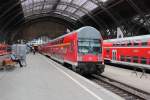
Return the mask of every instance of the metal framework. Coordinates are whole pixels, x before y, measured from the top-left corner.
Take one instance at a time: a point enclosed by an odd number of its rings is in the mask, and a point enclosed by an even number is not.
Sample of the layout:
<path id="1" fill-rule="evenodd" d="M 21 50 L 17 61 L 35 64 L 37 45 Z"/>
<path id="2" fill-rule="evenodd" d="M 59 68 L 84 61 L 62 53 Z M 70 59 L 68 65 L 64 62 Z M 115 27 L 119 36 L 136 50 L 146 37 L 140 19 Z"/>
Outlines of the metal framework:
<path id="1" fill-rule="evenodd" d="M 80 27 L 84 25 L 90 25 L 95 27 L 98 29 L 106 36 L 110 35 L 115 37 L 116 33 L 116 27 L 120 27 L 123 32 L 126 36 L 130 36 L 135 35 L 138 33 L 149 33 L 150 31 L 150 0 L 2 0 L 0 4 L 1 5 L 0 24 L 0 29 L 3 33 L 5 30 L 9 32 L 19 26 L 29 21 L 40 18 L 49 17 L 58 18 L 73 25 L 73 27 Z M 143 28 L 145 28 L 144 31 L 146 32 L 143 32 Z"/>
<path id="2" fill-rule="evenodd" d="M 24 12 L 25 19 L 29 18 L 29 16 L 44 14 L 46 13 L 51 14 L 53 13 L 54 15 L 57 14 L 61 15 L 63 19 L 64 18 L 71 19 L 75 21 L 77 21 L 77 20 L 84 24 L 84 22 L 82 22 L 81 18 L 86 15 L 93 20 L 94 23 L 100 27 L 101 27 L 100 23 L 92 16 L 91 12 L 100 6 L 97 4 L 97 0 L 21 0 L 22 7 Z M 108 1 L 106 0 L 100 0 L 98 1 L 104 2 Z"/>

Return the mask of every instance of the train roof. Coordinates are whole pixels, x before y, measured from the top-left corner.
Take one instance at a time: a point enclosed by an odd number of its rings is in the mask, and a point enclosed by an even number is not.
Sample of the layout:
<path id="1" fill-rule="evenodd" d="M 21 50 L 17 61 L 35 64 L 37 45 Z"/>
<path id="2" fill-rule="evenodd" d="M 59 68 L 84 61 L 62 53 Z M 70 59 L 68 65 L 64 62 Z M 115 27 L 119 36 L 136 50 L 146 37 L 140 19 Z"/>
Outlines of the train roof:
<path id="1" fill-rule="evenodd" d="M 55 39 L 54 39 L 50 41 L 54 41 L 58 39 L 62 38 L 71 34 L 75 32 L 78 32 L 79 36 L 79 37 L 83 37 L 83 36 L 87 38 L 92 37 L 99 38 L 99 35 L 102 39 L 100 32 L 95 28 L 91 26 L 85 26 L 83 27 L 78 29 L 64 35 L 60 36 Z M 88 34 L 83 34 L 86 32 Z M 94 33 L 96 34 L 91 34 Z"/>
<path id="2" fill-rule="evenodd" d="M 86 26 L 81 28 L 75 31 L 79 32 L 78 33 L 78 37 L 81 38 L 88 38 L 99 39 L 101 37 L 102 38 L 101 34 L 100 33 L 96 28 L 90 26 Z M 85 35 L 85 33 L 86 33 L 86 34 Z"/>
<path id="3" fill-rule="evenodd" d="M 115 39 L 104 40 L 104 42 L 116 42 L 123 41 L 136 40 L 140 40 L 145 41 L 150 40 L 150 35 L 141 35 L 143 36 L 138 36 L 128 37 Z"/>

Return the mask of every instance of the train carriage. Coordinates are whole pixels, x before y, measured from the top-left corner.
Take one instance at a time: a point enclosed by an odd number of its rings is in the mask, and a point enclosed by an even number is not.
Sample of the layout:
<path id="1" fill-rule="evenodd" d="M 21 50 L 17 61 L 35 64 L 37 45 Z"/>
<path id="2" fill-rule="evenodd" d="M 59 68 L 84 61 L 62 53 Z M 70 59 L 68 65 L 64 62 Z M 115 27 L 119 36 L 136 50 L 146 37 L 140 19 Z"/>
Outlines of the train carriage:
<path id="1" fill-rule="evenodd" d="M 64 64 L 66 63 L 72 65 L 72 69 L 81 74 L 86 74 L 99 73 L 99 74 L 103 72 L 104 71 L 104 67 L 102 55 L 102 38 L 100 32 L 94 28 L 89 26 L 86 26 L 75 31 L 59 37 L 53 40 L 48 43 L 43 45 L 42 50 L 41 48 L 42 52 L 43 53 L 60 62 Z"/>
<path id="2" fill-rule="evenodd" d="M 145 68 L 150 69 L 150 35 L 144 35 L 142 36 L 138 36 L 123 38 L 119 39 L 115 39 L 105 40 L 103 43 L 104 58 L 106 63 L 110 63 L 108 62 L 114 63 L 126 65 L 128 65 L 132 67 L 141 67 Z"/>

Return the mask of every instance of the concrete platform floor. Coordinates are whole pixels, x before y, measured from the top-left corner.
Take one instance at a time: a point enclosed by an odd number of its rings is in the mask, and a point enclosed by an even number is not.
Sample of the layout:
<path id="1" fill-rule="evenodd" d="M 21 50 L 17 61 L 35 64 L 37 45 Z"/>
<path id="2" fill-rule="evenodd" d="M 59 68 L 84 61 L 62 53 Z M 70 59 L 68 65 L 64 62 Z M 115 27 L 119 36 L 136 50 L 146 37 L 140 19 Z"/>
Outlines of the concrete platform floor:
<path id="1" fill-rule="evenodd" d="M 1 71 L 0 74 L 0 100 L 121 100 L 123 99 L 94 83 L 75 73 L 53 61 L 39 54 L 35 55 L 30 54 L 27 58 L 27 67 L 20 68 L 18 67 L 12 70 L 6 71 Z"/>
<path id="2" fill-rule="evenodd" d="M 134 72 L 133 74 L 133 70 L 130 70 L 116 67 L 108 65 L 106 65 L 105 72 L 101 75 L 104 75 L 116 80 L 127 84 L 131 86 L 135 87 L 150 93 L 150 74 L 146 74 L 140 78 L 142 74 L 141 72 L 137 72 L 137 76 Z"/>

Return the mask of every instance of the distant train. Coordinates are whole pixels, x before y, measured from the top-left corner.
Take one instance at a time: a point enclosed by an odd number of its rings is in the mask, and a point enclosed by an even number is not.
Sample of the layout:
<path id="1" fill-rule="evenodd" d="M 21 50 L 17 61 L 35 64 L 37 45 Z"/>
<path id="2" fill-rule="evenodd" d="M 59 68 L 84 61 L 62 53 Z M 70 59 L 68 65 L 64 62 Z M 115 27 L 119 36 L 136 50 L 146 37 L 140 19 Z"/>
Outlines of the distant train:
<path id="1" fill-rule="evenodd" d="M 104 72 L 104 67 L 102 55 L 102 38 L 100 32 L 94 28 L 89 26 L 87 26 L 67 34 L 59 37 L 53 40 L 48 43 L 43 45 L 40 47 L 40 51 L 44 54 L 57 61 L 64 64 L 69 64 L 73 67 L 71 68 L 78 73 L 83 74 L 91 74 L 95 73 L 96 74 L 102 74 L 100 73 Z"/>
<path id="2" fill-rule="evenodd" d="M 9 53 L 8 50 L 8 45 L 4 44 L 0 44 L 0 56 L 1 56 L 5 55 Z"/>
<path id="3" fill-rule="evenodd" d="M 113 63 L 121 64 L 125 65 L 129 65 L 133 67 L 139 67 L 150 68 L 150 35 L 144 35 L 142 36 L 137 36 L 125 38 L 115 39 L 105 40 L 103 43 L 103 48 L 104 58 L 105 62 L 110 63 L 110 62 Z"/>
<path id="4" fill-rule="evenodd" d="M 10 51 L 9 51 L 8 47 L 9 49 L 9 45 L 0 43 L 0 66 L 2 65 L 4 59 L 8 58 L 9 56 Z M 2 67 L 0 67 L 0 68 L 1 68 Z"/>

